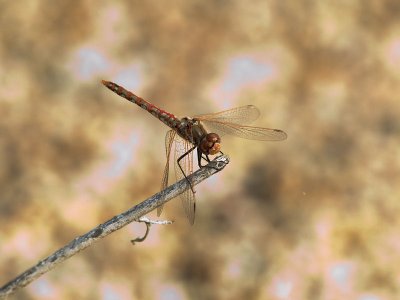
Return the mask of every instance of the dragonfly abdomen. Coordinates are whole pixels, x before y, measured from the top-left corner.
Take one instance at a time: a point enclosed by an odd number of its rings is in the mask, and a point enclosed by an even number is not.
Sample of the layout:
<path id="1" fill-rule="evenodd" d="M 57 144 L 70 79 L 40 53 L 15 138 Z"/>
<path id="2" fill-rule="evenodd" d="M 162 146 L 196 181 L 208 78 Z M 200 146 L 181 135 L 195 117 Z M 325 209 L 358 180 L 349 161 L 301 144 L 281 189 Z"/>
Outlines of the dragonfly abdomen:
<path id="1" fill-rule="evenodd" d="M 176 116 L 161 109 L 156 106 L 137 96 L 131 92 L 116 84 L 112 82 L 108 81 L 102 80 L 103 85 L 120 96 L 126 99 L 131 102 L 136 104 L 153 115 L 165 124 L 175 130 L 180 123 L 180 120 Z"/>

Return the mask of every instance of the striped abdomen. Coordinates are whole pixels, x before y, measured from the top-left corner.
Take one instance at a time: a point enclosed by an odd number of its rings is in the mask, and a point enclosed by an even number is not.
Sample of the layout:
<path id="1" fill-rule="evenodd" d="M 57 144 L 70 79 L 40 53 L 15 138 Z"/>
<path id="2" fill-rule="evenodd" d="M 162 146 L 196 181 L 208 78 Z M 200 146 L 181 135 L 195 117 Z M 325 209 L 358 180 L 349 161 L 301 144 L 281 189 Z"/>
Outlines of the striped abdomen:
<path id="1" fill-rule="evenodd" d="M 107 88 L 128 100 L 131 102 L 136 104 L 142 108 L 147 111 L 160 120 L 165 124 L 175 130 L 177 129 L 181 122 L 176 116 L 165 111 L 164 111 L 132 93 L 120 86 L 112 82 L 108 81 L 102 80 L 102 82 Z"/>

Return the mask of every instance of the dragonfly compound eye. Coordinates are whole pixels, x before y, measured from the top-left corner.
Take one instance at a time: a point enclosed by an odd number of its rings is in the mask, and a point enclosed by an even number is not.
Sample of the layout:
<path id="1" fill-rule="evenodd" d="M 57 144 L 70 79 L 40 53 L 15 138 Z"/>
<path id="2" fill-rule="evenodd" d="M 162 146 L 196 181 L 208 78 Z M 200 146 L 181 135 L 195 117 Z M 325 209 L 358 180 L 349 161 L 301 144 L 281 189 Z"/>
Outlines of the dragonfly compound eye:
<path id="1" fill-rule="evenodd" d="M 220 143 L 221 141 L 221 140 L 218 134 L 214 133 L 208 133 L 206 136 L 206 140 L 209 142 L 216 143 Z"/>
<path id="2" fill-rule="evenodd" d="M 219 136 L 217 134 L 213 133 L 208 133 L 203 139 L 200 144 L 200 148 L 203 153 L 213 155 L 217 154 L 220 151 L 221 147 L 221 140 Z"/>

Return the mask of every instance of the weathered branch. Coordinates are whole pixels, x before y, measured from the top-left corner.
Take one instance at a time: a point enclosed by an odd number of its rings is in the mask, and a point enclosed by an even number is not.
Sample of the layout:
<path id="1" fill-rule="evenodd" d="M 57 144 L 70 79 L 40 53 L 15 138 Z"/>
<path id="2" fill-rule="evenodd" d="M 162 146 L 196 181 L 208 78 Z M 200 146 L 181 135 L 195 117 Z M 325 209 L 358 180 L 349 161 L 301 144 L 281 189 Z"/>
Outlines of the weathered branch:
<path id="1" fill-rule="evenodd" d="M 185 179 L 183 179 L 128 210 L 112 218 L 104 223 L 99 225 L 85 234 L 78 237 L 46 258 L 40 261 L 34 266 L 18 276 L 7 284 L 0 288 L 0 299 L 4 298 L 12 293 L 28 284 L 78 252 L 90 246 L 100 239 L 138 219 L 153 210 L 157 207 L 169 201 L 189 188 L 189 185 Z M 223 169 L 229 162 L 229 158 L 223 155 L 216 158 L 206 166 L 198 170 L 188 177 L 192 184 L 196 185 L 212 175 Z"/>

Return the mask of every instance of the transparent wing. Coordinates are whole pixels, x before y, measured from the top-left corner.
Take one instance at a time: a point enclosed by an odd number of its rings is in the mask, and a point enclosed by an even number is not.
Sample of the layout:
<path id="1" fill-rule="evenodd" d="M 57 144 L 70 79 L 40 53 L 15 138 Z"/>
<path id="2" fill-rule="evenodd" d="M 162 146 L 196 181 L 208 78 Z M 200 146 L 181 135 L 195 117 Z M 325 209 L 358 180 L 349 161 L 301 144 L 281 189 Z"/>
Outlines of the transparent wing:
<path id="1" fill-rule="evenodd" d="M 193 117 L 201 121 L 216 122 L 220 122 L 225 123 L 225 122 L 244 125 L 249 124 L 257 119 L 260 115 L 258 108 L 252 105 L 243 106 L 223 111 L 215 113 L 204 114 Z"/>
<path id="2" fill-rule="evenodd" d="M 163 174 L 163 177 L 161 185 L 161 191 L 165 189 L 166 188 L 168 184 L 169 170 L 169 166 L 170 156 L 172 145 L 174 141 L 174 138 L 177 132 L 173 130 L 169 130 L 166 134 L 165 139 L 165 143 L 166 157 L 167 159 Z M 157 208 L 157 215 L 160 216 L 162 212 L 163 208 L 163 204 Z"/>
<path id="3" fill-rule="evenodd" d="M 175 138 L 175 168 L 176 180 L 178 181 L 184 178 L 184 176 L 177 162 L 179 158 L 193 147 L 191 143 L 183 139 L 176 135 Z M 192 190 L 190 188 L 183 192 L 180 196 L 185 213 L 191 225 L 195 224 L 194 223 L 195 215 L 195 196 Z M 186 176 L 188 176 L 193 173 L 193 151 L 182 158 L 180 164 Z"/>
<path id="4" fill-rule="evenodd" d="M 258 108 L 252 105 L 248 105 L 220 112 L 195 116 L 195 118 L 201 121 L 210 132 L 214 132 L 222 136 L 226 134 L 232 135 L 247 139 L 267 141 L 278 141 L 286 139 L 287 137 L 286 133 L 282 130 L 276 129 L 248 126 L 246 125 L 250 124 L 258 118 L 260 114 Z"/>
<path id="5" fill-rule="evenodd" d="M 287 139 L 287 135 L 283 130 L 260 127 L 246 126 L 227 122 L 211 121 L 207 121 L 203 121 L 204 125 L 212 132 L 218 133 L 220 135 L 228 134 L 247 139 L 265 141 L 279 141 Z"/>

